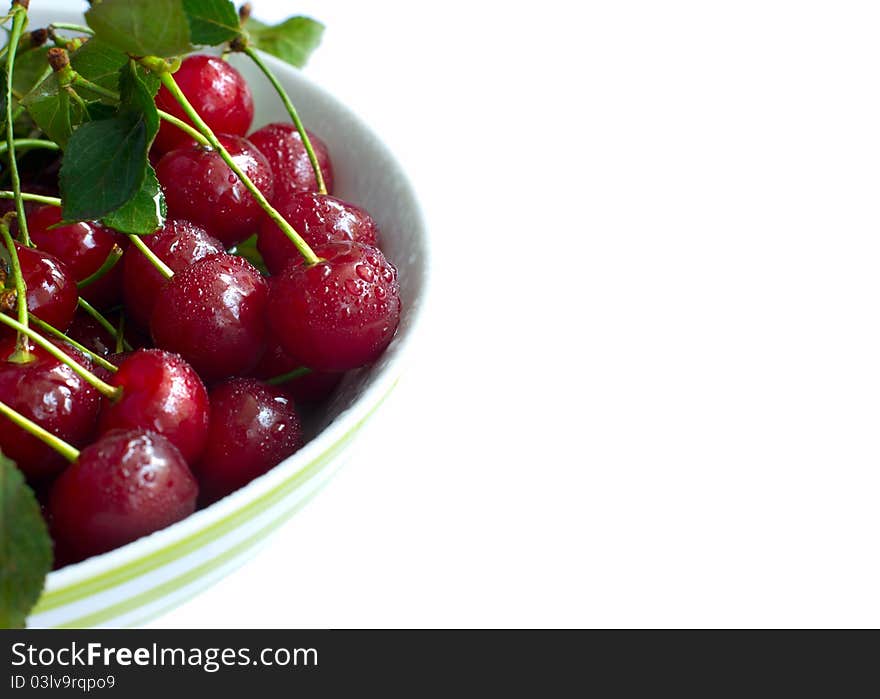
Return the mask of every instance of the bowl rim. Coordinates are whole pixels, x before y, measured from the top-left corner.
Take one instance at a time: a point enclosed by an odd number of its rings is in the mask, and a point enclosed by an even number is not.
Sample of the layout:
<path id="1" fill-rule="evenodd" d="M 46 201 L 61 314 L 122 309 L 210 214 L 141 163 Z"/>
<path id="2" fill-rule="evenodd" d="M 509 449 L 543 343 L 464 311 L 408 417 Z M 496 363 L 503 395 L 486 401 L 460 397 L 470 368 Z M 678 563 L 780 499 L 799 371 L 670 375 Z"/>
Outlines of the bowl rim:
<path id="1" fill-rule="evenodd" d="M 342 116 L 373 137 L 376 149 L 397 169 L 399 178 L 411 199 L 414 228 L 410 234 L 419 237 L 422 249 L 412 268 L 422 276 L 415 296 L 406 310 L 406 323 L 382 359 L 383 364 L 359 396 L 299 451 L 247 485 L 221 500 L 172 525 L 114 550 L 53 571 L 48 575 L 41 602 L 48 596 L 63 597 L 86 582 L 134 567 L 140 562 L 174 547 L 206 530 L 221 526 L 246 507 L 264 500 L 284 484 L 321 465 L 350 440 L 363 424 L 381 405 L 396 385 L 424 323 L 426 302 L 430 295 L 432 254 L 426 217 L 416 189 L 400 159 L 370 125 L 339 98 L 295 68 L 270 55 L 262 53 L 263 58 L 277 74 L 283 73 L 306 89 L 315 92 L 321 100 L 332 104 Z M 65 14 L 73 21 L 82 18 L 82 13 L 62 8 L 52 9 L 52 3 L 40 7 L 40 13 L 51 11 L 57 13 L 56 20 L 63 20 Z M 35 614 L 65 604 L 60 601 L 47 606 L 38 603 Z M 101 587 L 112 587 L 125 581 L 121 580 Z"/>

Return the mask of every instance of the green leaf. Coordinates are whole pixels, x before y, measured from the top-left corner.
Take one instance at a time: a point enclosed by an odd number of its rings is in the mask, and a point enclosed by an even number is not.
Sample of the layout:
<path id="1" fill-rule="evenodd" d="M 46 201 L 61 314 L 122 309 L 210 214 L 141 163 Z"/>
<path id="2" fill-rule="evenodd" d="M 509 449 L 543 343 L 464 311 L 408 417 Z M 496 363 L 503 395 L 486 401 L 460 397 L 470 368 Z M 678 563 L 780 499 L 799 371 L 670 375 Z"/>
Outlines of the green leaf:
<path id="1" fill-rule="evenodd" d="M 111 118 L 115 115 L 117 110 L 114 106 L 99 102 L 90 102 L 87 104 L 88 118 L 89 121 L 93 121 Z"/>
<path id="2" fill-rule="evenodd" d="M 266 25 L 253 19 L 248 20 L 245 27 L 249 34 L 253 46 L 277 57 L 297 67 L 303 67 L 311 54 L 319 45 L 324 31 L 324 26 L 320 23 L 307 17 L 297 16 L 288 19 L 280 24 L 273 26 Z"/>
<path id="3" fill-rule="evenodd" d="M 235 246 L 229 253 L 245 258 L 264 274 L 268 274 L 268 270 L 266 266 L 263 258 L 257 247 L 257 235 L 255 234 L 243 242 Z"/>
<path id="4" fill-rule="evenodd" d="M 129 59 L 126 54 L 117 50 L 101 40 L 92 38 L 70 56 L 72 67 L 84 78 L 108 90 L 118 91 L 120 70 L 128 63 Z"/>
<path id="5" fill-rule="evenodd" d="M 52 567 L 52 544 L 36 498 L 13 462 L 0 453 L 0 628 L 24 628 L 27 616 L 41 594 L 46 576 Z"/>
<path id="6" fill-rule="evenodd" d="M 114 49 L 135 56 L 146 56 L 153 55 L 168 58 L 187 53 L 193 48 L 190 41 L 189 23 L 183 8 L 183 0 L 104 0 L 93 3 L 85 15 L 87 23 L 93 29 L 96 38 Z"/>
<path id="7" fill-rule="evenodd" d="M 96 220 L 104 217 L 120 208 L 139 192 L 145 180 L 147 164 L 147 126 L 142 115 L 129 111 L 110 118 L 84 124 L 73 133 L 64 152 L 59 180 L 63 204 L 62 217 L 67 221 Z"/>
<path id="8" fill-rule="evenodd" d="M 120 105 L 120 114 L 133 114 L 143 119 L 146 127 L 147 145 L 147 151 L 155 137 L 159 127 L 159 120 L 158 111 L 154 100 L 154 96 L 141 78 L 137 64 L 133 61 L 129 61 L 120 71 L 119 77 Z"/>
<path id="9" fill-rule="evenodd" d="M 47 71 L 51 71 L 47 57 L 49 46 L 44 46 L 39 48 L 26 51 L 17 55 L 14 67 L 13 86 L 16 93 L 23 96 L 29 92 L 44 79 Z"/>
<path id="10" fill-rule="evenodd" d="M 102 222 L 107 226 L 123 233 L 138 235 L 148 235 L 156 232 L 164 223 L 167 212 L 165 200 L 153 168 L 148 166 L 146 177 L 143 185 L 131 200 L 118 210 L 103 218 Z"/>
<path id="11" fill-rule="evenodd" d="M 240 23 L 238 14 L 233 3 L 228 0 L 183 0 L 183 7 L 188 19 L 192 43 L 199 45 L 216 46 L 231 41 L 240 34 Z"/>
<path id="12" fill-rule="evenodd" d="M 40 129 L 63 148 L 67 145 L 73 131 L 83 120 L 83 111 L 76 101 L 71 99 L 66 90 L 60 88 L 57 74 L 52 74 L 24 98 L 22 102 L 28 113 Z"/>

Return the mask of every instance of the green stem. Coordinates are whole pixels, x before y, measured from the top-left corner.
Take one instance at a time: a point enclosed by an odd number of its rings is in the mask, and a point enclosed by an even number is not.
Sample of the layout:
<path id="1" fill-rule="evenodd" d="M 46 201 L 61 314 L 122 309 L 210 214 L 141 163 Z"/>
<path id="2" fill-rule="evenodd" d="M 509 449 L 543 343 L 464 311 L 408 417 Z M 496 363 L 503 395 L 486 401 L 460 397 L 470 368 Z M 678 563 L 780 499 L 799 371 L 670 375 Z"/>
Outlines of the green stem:
<path id="1" fill-rule="evenodd" d="M 170 279 L 174 274 L 173 270 L 169 267 L 151 250 L 146 245 L 140 237 L 135 235 L 127 235 L 130 241 L 153 265 L 166 279 Z"/>
<path id="2" fill-rule="evenodd" d="M 30 328 L 4 314 L 0 313 L 0 323 L 28 336 L 32 341 L 59 361 L 66 365 L 84 380 L 109 399 L 114 399 L 120 395 L 122 389 L 111 386 L 86 369 L 55 345 Z"/>
<path id="3" fill-rule="evenodd" d="M 28 324 L 27 289 L 23 275 L 17 250 L 13 239 L 9 231 L 9 226 L 4 218 L 0 222 L 0 233 L 6 246 L 9 255 L 11 266 L 11 272 L 16 292 L 16 302 L 18 322 L 27 328 Z M 25 364 L 32 360 L 25 333 L 18 333 L 15 351 L 9 360 L 15 363 Z"/>
<path id="4" fill-rule="evenodd" d="M 0 401 L 0 413 L 26 432 L 42 441 L 48 446 L 56 451 L 69 461 L 74 462 L 80 456 L 80 451 L 14 410 L 6 404 Z"/>
<path id="5" fill-rule="evenodd" d="M 50 28 L 74 31 L 89 35 L 94 35 L 94 31 L 87 26 L 69 23 L 59 22 L 53 22 L 49 25 Z"/>
<path id="6" fill-rule="evenodd" d="M 186 133 L 197 142 L 201 145 L 206 146 L 210 145 L 209 141 L 197 130 L 182 120 L 175 116 L 162 110 L 157 110 L 160 119 L 167 121 Z M 109 100 L 119 102 L 121 96 L 116 92 L 112 91 L 88 80 L 74 71 L 73 76 L 72 85 L 81 87 Z"/>
<path id="7" fill-rule="evenodd" d="M 120 246 L 114 244 L 110 252 L 104 262 L 94 273 L 77 283 L 77 288 L 81 290 L 87 287 L 102 278 L 114 268 L 121 258 L 124 252 Z"/>
<path id="8" fill-rule="evenodd" d="M 277 92 L 283 103 L 300 136 L 307 153 L 315 175 L 320 194 L 326 195 L 328 193 L 320 165 L 306 130 L 292 102 L 284 89 L 257 52 L 251 46 L 245 46 L 243 51 L 257 66 L 267 78 Z"/>
<path id="9" fill-rule="evenodd" d="M 15 151 L 15 145 L 13 111 L 13 88 L 15 56 L 20 38 L 27 21 L 27 9 L 21 5 L 13 4 L 13 22 L 9 40 L 6 67 L 6 138 L 8 152 L 9 168 L 12 186 L 14 192 L 21 239 L 24 245 L 30 247 L 31 243 L 28 232 L 23 200 L 21 196 L 21 185 Z"/>
<path id="10" fill-rule="evenodd" d="M 55 337 L 72 346 L 90 358 L 95 363 L 107 370 L 113 372 L 117 372 L 117 367 L 105 359 L 105 358 L 65 335 L 63 332 L 43 321 L 30 312 L 29 317 L 32 324 L 44 332 Z"/>
<path id="11" fill-rule="evenodd" d="M 23 201 L 28 201 L 50 205 L 59 207 L 62 206 L 62 201 L 58 198 L 22 192 L 20 195 Z M 0 199 L 16 199 L 17 197 L 15 192 L 4 190 L 0 190 Z"/>
<path id="12" fill-rule="evenodd" d="M 124 349 L 124 342 L 126 322 L 126 317 L 124 313 L 120 312 L 119 317 L 119 322 L 117 328 L 117 334 L 115 348 L 116 355 L 122 353 Z"/>
<path id="13" fill-rule="evenodd" d="M 96 309 L 89 303 L 81 297 L 78 300 L 78 306 L 89 315 L 105 330 L 115 339 L 119 342 L 120 338 L 115 327 Z M 133 346 L 126 340 L 122 337 L 122 342 L 123 346 L 126 351 L 133 351 Z"/>
<path id="14" fill-rule="evenodd" d="M 120 102 L 120 97 L 118 93 L 103 87 L 85 78 L 71 69 L 71 85 L 75 87 L 79 86 L 111 101 Z"/>
<path id="15" fill-rule="evenodd" d="M 202 119 L 177 84 L 171 72 L 160 69 L 165 62 L 150 56 L 141 61 L 149 68 L 158 72 L 162 83 L 180 105 L 186 115 L 209 142 L 210 146 L 217 151 L 223 160 L 254 197 L 259 205 L 287 236 L 296 247 L 309 265 L 316 264 L 320 260 L 301 236 L 268 201 L 264 195 L 241 169 L 210 128 Z"/>
<path id="16" fill-rule="evenodd" d="M 14 144 L 16 148 L 40 148 L 48 150 L 60 150 L 60 146 L 52 141 L 41 139 L 18 138 L 20 139 L 14 139 Z M 0 143 L 0 154 L 4 154 L 8 149 L 8 145 L 5 141 Z"/>
<path id="17" fill-rule="evenodd" d="M 310 369 L 304 367 L 300 367 L 289 372 L 272 378 L 263 382 L 272 386 L 277 386 L 307 375 L 311 373 Z"/>
<path id="18" fill-rule="evenodd" d="M 200 145 L 207 147 L 210 146 L 209 141 L 198 131 L 189 124 L 182 120 L 168 113 L 158 109 L 159 118 L 172 124 L 189 135 L 192 138 Z"/>

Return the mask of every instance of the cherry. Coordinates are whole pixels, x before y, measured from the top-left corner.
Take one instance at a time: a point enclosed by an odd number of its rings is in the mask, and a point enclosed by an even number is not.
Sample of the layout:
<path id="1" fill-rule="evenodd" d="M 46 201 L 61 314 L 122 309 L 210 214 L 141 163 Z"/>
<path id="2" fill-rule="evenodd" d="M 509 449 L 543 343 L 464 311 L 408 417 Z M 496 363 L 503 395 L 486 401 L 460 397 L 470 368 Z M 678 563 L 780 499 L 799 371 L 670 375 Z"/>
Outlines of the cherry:
<path id="1" fill-rule="evenodd" d="M 347 371 L 372 362 L 379 357 L 392 340 L 398 326 L 401 309 L 397 272 L 377 248 L 354 242 L 318 246 L 313 252 L 323 261 L 308 266 L 303 260 L 292 261 L 281 274 L 272 280 L 268 306 L 268 321 L 274 336 L 293 361 L 315 370 L 331 372 Z"/>
<path id="2" fill-rule="evenodd" d="M 201 502 L 208 504 L 226 496 L 272 468 L 303 446 L 303 436 L 299 420 L 292 401 L 284 392 L 251 379 L 234 378 L 217 385 L 210 393 L 210 424 L 207 446 L 201 460 L 193 469 L 200 486 Z"/>
<path id="3" fill-rule="evenodd" d="M 99 270 L 105 262 L 115 245 L 125 246 L 125 239 L 109 229 L 97 223 L 82 222 L 56 227 L 62 220 L 61 209 L 53 206 L 43 206 L 28 215 L 28 227 L 31 238 L 36 247 L 55 256 L 64 262 L 76 282 L 81 282 Z M 101 309 L 110 307 L 118 301 L 122 276 L 121 266 L 119 262 L 101 278 L 87 286 L 82 292 L 82 297 Z"/>
<path id="4" fill-rule="evenodd" d="M 208 382 L 234 375 L 242 375 L 253 369 L 265 347 L 265 316 L 269 284 L 245 258 L 224 254 L 210 256 L 175 274 L 164 286 L 158 295 L 150 326 L 156 345 L 181 354 Z"/>
<path id="5" fill-rule="evenodd" d="M 46 323 L 62 331 L 66 330 L 71 322 L 77 306 L 78 293 L 74 279 L 65 264 L 53 255 L 15 243 L 22 272 L 27 288 L 27 304 L 30 311 Z M 0 336 L 8 335 L 10 331 L 4 327 L 0 329 Z"/>
<path id="6" fill-rule="evenodd" d="M 293 398 L 297 404 L 304 403 L 318 403 L 328 398 L 341 382 L 344 375 L 340 373 L 332 373 L 311 371 L 306 374 L 275 385 Z M 289 357 L 277 342 L 272 341 L 253 372 L 253 376 L 262 380 L 269 380 L 290 373 L 297 369 L 300 365 Z"/>
<path id="7" fill-rule="evenodd" d="M 112 402 L 105 402 L 99 418 L 99 431 L 103 434 L 115 429 L 147 429 L 162 435 L 178 448 L 187 462 L 192 463 L 199 457 L 204 447 L 208 426 L 208 397 L 206 389 L 196 373 L 180 356 L 165 351 L 152 349 L 136 351 L 118 365 L 118 370 L 108 382 L 113 386 L 122 388 L 122 395 Z"/>
<path id="8" fill-rule="evenodd" d="M 278 211 L 306 241 L 313 248 L 324 244 L 351 240 L 375 246 L 378 238 L 378 227 L 370 215 L 362 209 L 332 196 L 309 192 L 276 193 L 274 205 Z M 279 274 L 291 258 L 298 258 L 300 254 L 292 242 L 269 217 L 264 216 L 258 236 L 258 247 L 271 274 Z"/>
<path id="9" fill-rule="evenodd" d="M 266 158 L 276 181 L 275 197 L 281 197 L 299 191 L 318 191 L 318 186 L 313 167 L 299 133 L 292 124 L 280 123 L 272 123 L 252 133 L 249 138 L 252 144 L 259 149 Z M 321 169 L 327 191 L 333 192 L 333 171 L 328 149 L 324 142 L 312 133 L 306 131 Z"/>
<path id="10" fill-rule="evenodd" d="M 198 144 L 168 152 L 158 163 L 156 173 L 165 194 L 169 215 L 178 218 L 185 218 L 203 227 L 226 246 L 230 247 L 244 240 L 255 232 L 263 214 L 261 207 L 216 151 Z M 217 137 L 239 167 L 268 199 L 272 197 L 274 177 L 265 157 L 244 138 L 226 135 Z"/>
<path id="11" fill-rule="evenodd" d="M 223 244 L 200 227 L 188 221 L 179 219 L 169 219 L 159 231 L 143 238 L 143 242 L 174 272 L 179 272 L 201 259 L 210 255 L 224 252 Z M 141 328 L 148 329 L 157 294 L 166 280 L 152 263 L 135 247 L 130 246 L 122 259 L 124 300 L 129 319 Z"/>
<path id="12" fill-rule="evenodd" d="M 82 446 L 90 440 L 96 430 L 100 399 L 98 392 L 70 369 L 39 347 L 31 346 L 32 361 L 23 365 L 5 361 L 15 351 L 15 338 L 8 338 L 0 343 L 0 398 L 12 408 L 58 437 L 76 446 Z M 5 417 L 0 416 L 0 451 L 15 462 L 21 471 L 30 479 L 38 479 L 54 475 L 67 464 L 53 449 L 15 425 Z M 86 368 L 92 369 L 91 363 L 74 349 L 64 344 L 59 346 Z"/>
<path id="13" fill-rule="evenodd" d="M 111 431 L 81 452 L 76 461 L 62 473 L 53 486 L 49 498 L 49 508 L 53 537 L 62 556 L 69 560 L 79 560 L 111 550 L 166 527 L 194 513 L 198 492 L 197 484 L 180 452 L 165 437 L 140 429 Z"/>
<path id="14" fill-rule="evenodd" d="M 176 82 L 201 117 L 214 132 L 244 136 L 250 128 L 254 113 L 253 98 L 249 87 L 239 72 L 228 63 L 216 57 L 204 55 L 193 55 L 183 60 L 179 69 L 174 75 Z M 153 148 L 162 153 L 193 143 L 187 134 L 172 124 L 162 121 Z M 164 85 L 156 96 L 157 107 L 192 125 L 180 106 Z"/>

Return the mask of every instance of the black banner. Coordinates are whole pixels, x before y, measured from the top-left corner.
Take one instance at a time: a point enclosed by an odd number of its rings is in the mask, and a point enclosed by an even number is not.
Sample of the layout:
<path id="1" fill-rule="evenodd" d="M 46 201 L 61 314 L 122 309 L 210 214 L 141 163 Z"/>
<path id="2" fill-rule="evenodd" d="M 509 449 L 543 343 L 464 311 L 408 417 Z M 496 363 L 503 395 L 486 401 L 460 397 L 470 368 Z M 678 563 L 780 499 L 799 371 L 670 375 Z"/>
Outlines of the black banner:
<path id="1" fill-rule="evenodd" d="M 601 696 L 631 696 L 649 692 L 690 690 L 709 696 L 720 690 L 747 692 L 749 696 L 787 694 L 797 685 L 848 697 L 849 689 L 873 687 L 873 643 L 844 653 L 840 645 L 829 640 L 804 644 L 804 633 L 774 632 L 761 635 L 746 632 L 498 631 L 319 631 L 251 630 L 205 631 L 161 630 L 111 630 L 103 631 L 0 631 L 4 672 L 0 678 L 0 698 L 54 694 L 135 697 L 189 696 L 183 692 L 218 692 L 217 696 L 289 696 L 305 690 L 308 696 L 342 696 L 336 692 L 356 690 L 415 697 L 443 691 L 449 696 L 496 695 L 501 688 L 542 697 L 581 696 L 602 687 Z"/>

